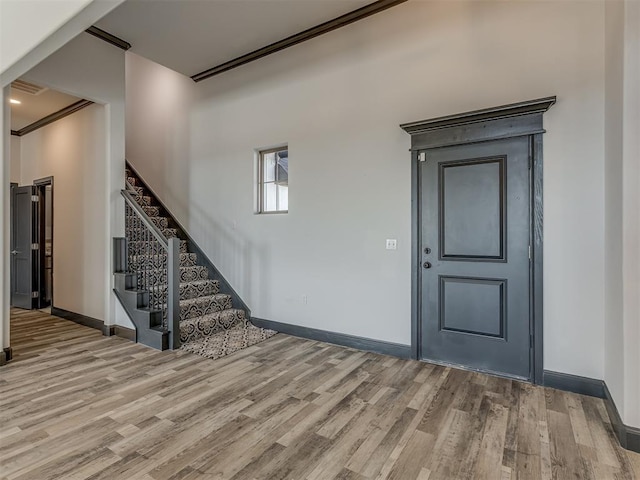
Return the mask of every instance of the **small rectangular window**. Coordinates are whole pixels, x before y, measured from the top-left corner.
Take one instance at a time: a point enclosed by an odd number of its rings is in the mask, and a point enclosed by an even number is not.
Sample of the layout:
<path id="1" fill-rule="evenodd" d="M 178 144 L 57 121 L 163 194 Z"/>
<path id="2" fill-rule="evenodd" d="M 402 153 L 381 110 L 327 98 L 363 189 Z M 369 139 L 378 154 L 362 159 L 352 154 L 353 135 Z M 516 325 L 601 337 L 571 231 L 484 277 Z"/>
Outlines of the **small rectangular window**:
<path id="1" fill-rule="evenodd" d="M 278 148 L 260 151 L 258 165 L 259 170 L 258 181 L 258 213 L 288 213 L 288 146 Z"/>

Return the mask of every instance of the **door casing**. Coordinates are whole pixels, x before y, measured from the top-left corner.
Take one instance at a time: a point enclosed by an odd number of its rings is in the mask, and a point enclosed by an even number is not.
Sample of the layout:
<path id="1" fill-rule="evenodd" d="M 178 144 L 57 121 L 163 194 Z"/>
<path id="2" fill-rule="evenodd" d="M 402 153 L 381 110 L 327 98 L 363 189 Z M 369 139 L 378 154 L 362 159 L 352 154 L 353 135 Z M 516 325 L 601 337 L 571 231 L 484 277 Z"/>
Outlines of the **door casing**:
<path id="1" fill-rule="evenodd" d="M 46 212 L 44 208 L 51 208 L 51 225 L 52 229 L 51 248 L 53 253 L 54 243 L 53 235 L 54 215 L 54 177 L 51 176 L 35 180 L 33 184 L 36 188 L 37 193 L 41 200 L 38 207 L 38 229 L 37 234 L 40 247 L 38 255 L 36 281 L 39 294 L 37 301 L 37 308 L 41 308 L 49 306 L 53 307 L 53 281 L 52 285 L 51 300 L 49 304 L 45 303 L 44 298 L 45 280 L 44 282 L 45 270 L 45 244 Z M 44 195 L 45 187 L 51 185 L 51 205 L 48 207 L 43 197 Z M 53 277 L 53 257 L 52 259 L 51 273 Z"/>
<path id="2" fill-rule="evenodd" d="M 530 351 L 531 381 L 537 384 L 543 383 L 543 195 L 543 162 L 542 137 L 545 131 L 543 127 L 543 114 L 557 101 L 555 96 L 534 100 L 399 125 L 411 136 L 412 255 L 411 284 L 411 349 L 413 358 L 421 359 L 420 343 L 421 333 L 421 271 L 422 257 L 420 239 L 420 216 L 419 163 L 422 159 L 420 151 L 448 146 L 468 144 L 515 137 L 528 136 L 531 178 L 530 183 L 530 237 L 531 253 L 530 276 L 530 319 L 533 347 Z"/>

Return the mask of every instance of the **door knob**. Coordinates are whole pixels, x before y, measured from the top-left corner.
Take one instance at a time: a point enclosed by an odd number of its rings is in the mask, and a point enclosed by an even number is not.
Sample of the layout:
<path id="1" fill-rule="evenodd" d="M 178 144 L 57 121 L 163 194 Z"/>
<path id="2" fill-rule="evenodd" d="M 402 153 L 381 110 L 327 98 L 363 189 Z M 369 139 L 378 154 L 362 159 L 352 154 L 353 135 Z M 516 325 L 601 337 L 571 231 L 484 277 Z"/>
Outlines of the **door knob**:
<path id="1" fill-rule="evenodd" d="M 16 250 L 14 250 L 10 252 L 12 255 L 17 255 L 19 252 Z"/>
<path id="2" fill-rule="evenodd" d="M 431 268 L 432 264 L 428 261 L 423 263 L 423 268 L 427 269 Z"/>

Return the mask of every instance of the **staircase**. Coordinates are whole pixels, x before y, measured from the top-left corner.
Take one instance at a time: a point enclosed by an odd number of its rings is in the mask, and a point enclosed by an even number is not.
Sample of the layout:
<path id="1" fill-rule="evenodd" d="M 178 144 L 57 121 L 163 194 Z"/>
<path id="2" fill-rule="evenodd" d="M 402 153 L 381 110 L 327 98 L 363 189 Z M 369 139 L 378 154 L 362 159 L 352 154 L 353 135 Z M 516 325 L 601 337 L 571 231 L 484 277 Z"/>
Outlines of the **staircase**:
<path id="1" fill-rule="evenodd" d="M 146 217 L 166 239 L 179 238 L 179 337 L 182 350 L 210 358 L 217 358 L 227 355 L 265 340 L 278 332 L 257 327 L 248 320 L 245 310 L 233 307 L 234 300 L 242 302 L 222 278 L 216 279 L 217 271 L 211 272 L 209 266 L 213 265 L 192 250 L 198 250 L 169 213 L 135 172 L 127 165 L 126 174 L 127 189 Z M 165 336 L 172 326 L 167 324 L 168 280 L 167 267 L 168 255 L 140 224 L 132 219 L 135 213 L 132 208 L 127 208 L 125 224 L 127 252 L 126 273 L 116 274 L 116 292 L 136 325 L 139 340 L 154 331 L 162 331 Z M 135 321 L 141 314 L 155 316 L 155 320 Z M 168 348 L 166 339 L 161 343 L 146 344 L 161 348 Z M 153 305 L 159 305 L 161 312 L 151 312 Z M 126 302 L 127 295 L 135 300 Z M 144 284 L 144 291 L 141 290 L 140 284 Z M 225 288 L 221 290 L 221 282 Z"/>

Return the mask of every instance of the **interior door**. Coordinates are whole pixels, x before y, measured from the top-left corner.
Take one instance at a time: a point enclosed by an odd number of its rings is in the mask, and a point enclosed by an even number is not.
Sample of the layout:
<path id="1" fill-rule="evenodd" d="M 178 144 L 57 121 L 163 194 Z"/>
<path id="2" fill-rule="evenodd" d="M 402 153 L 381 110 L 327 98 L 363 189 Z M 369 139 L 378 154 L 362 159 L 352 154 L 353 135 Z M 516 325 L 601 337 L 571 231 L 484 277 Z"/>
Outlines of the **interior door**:
<path id="1" fill-rule="evenodd" d="M 423 359 L 448 363 L 524 379 L 531 379 L 530 274 L 529 246 L 530 242 L 529 147 L 527 136 L 503 140 L 426 150 L 426 161 L 420 162 L 421 276 L 421 355 Z"/>
<path id="2" fill-rule="evenodd" d="M 37 259 L 37 251 L 32 249 L 32 244 L 37 242 L 36 237 L 36 212 L 32 198 L 35 193 L 35 187 L 31 186 L 11 188 L 12 200 L 11 239 L 12 248 L 11 253 L 11 275 L 12 279 L 11 306 L 28 309 L 33 309 L 33 297 L 34 287 L 34 269 Z"/>

